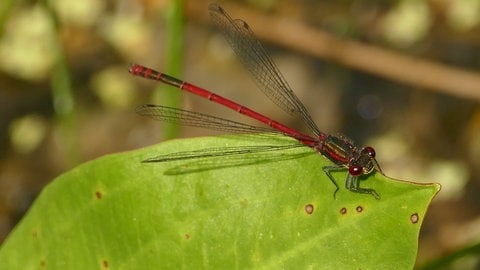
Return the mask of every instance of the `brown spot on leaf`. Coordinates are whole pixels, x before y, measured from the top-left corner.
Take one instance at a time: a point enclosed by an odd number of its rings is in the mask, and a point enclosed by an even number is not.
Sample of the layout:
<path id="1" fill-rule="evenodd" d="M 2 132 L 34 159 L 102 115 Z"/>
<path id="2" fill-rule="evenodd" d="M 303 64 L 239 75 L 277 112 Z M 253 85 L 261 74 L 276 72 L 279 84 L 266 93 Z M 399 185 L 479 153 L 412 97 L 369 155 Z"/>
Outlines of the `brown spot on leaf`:
<path id="1" fill-rule="evenodd" d="M 410 218 L 411 223 L 415 224 L 416 223 L 420 220 L 419 219 L 418 213 L 415 213 L 411 215 Z"/>
<path id="2" fill-rule="evenodd" d="M 96 191 L 95 194 L 97 199 L 101 199 L 103 194 L 99 191 Z"/>
<path id="3" fill-rule="evenodd" d="M 314 206 L 311 204 L 306 204 L 304 208 L 306 213 L 309 215 L 311 215 L 314 211 Z"/>
<path id="4" fill-rule="evenodd" d="M 343 215 L 347 213 L 347 209 L 344 207 L 340 209 L 340 213 Z"/>
<path id="5" fill-rule="evenodd" d="M 363 207 L 361 206 L 357 206 L 356 209 L 357 212 L 360 213 L 363 211 Z"/>
<path id="6" fill-rule="evenodd" d="M 186 240 L 187 238 L 187 241 L 190 237 L 190 235 L 189 234 L 185 234 L 184 236 Z"/>
<path id="7" fill-rule="evenodd" d="M 40 261 L 40 265 L 43 269 L 44 268 L 46 263 L 44 262 L 46 261 L 42 260 Z"/>
<path id="8" fill-rule="evenodd" d="M 109 264 L 107 260 L 103 260 L 102 262 L 102 266 L 104 269 L 108 269 L 109 268 Z"/>

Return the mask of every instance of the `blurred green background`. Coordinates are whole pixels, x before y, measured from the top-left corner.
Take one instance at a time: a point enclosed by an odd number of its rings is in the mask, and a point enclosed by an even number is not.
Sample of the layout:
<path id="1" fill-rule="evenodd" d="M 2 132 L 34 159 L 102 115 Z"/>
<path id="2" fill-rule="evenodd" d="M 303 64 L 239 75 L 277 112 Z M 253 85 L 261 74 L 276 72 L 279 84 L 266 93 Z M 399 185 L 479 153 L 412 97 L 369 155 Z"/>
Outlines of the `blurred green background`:
<path id="1" fill-rule="evenodd" d="M 384 173 L 391 177 L 419 182 L 439 182 L 443 187 L 428 213 L 421 234 L 418 265 L 480 242 L 480 19 L 480 0 L 321 1 L 264 0 L 260 1 L 218 1 L 233 17 L 245 19 L 263 42 L 292 87 L 311 112 L 319 127 L 325 132 L 346 134 L 360 145 L 374 145 Z M 208 1 L 126 0 L 84 0 L 18 1 L 4 0 L 0 5 L 0 244 L 22 217 L 43 187 L 58 175 L 81 163 L 106 154 L 130 150 L 157 143 L 167 138 L 203 136 L 222 133 L 192 128 L 168 126 L 136 115 L 133 109 L 139 104 L 150 103 L 168 104 L 249 123 L 254 122 L 209 102 L 171 89 L 159 91 L 155 83 L 131 76 L 128 72 L 129 63 L 139 63 L 171 74 L 257 109 L 279 121 L 299 129 L 298 122 L 284 114 L 263 96 L 226 43 L 210 24 L 207 11 Z M 462 269 L 480 267 L 479 257 L 467 256 L 458 263 Z"/>

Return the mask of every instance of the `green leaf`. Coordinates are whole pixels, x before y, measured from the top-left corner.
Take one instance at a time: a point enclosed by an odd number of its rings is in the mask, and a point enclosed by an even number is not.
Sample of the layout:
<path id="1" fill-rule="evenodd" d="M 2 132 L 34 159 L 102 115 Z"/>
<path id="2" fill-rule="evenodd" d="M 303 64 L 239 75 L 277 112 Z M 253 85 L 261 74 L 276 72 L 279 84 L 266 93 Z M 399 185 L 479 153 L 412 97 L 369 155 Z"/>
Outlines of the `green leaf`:
<path id="1" fill-rule="evenodd" d="M 0 264 L 3 269 L 156 269 L 283 269 L 412 269 L 416 258 L 419 230 L 429 203 L 439 189 L 439 184 L 418 184 L 393 180 L 377 173 L 360 182 L 362 187 L 374 188 L 381 196 L 380 201 L 369 195 L 354 193 L 343 188 L 345 173 L 334 174 L 341 188 L 334 200 L 333 195 L 335 187 L 322 171 L 322 167 L 332 163 L 305 146 L 270 152 L 156 163 L 141 163 L 141 161 L 162 154 L 199 149 L 262 145 L 291 145 L 294 140 L 280 136 L 226 136 L 171 141 L 147 148 L 103 157 L 84 164 L 60 176 L 44 189 L 24 218 L 9 236 L 0 250 Z"/>

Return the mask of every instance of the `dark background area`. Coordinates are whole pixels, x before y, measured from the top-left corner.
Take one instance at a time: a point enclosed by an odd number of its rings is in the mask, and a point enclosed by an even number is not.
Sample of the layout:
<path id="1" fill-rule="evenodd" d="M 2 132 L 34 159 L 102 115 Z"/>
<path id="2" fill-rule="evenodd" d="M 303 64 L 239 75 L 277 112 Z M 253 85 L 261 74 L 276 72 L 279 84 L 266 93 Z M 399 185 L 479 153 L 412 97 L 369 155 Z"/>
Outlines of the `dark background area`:
<path id="1" fill-rule="evenodd" d="M 294 90 L 309 110 L 319 127 L 325 132 L 346 134 L 360 145 L 374 145 L 384 173 L 393 178 L 418 182 L 440 182 L 443 188 L 432 204 L 422 227 L 417 265 L 422 264 L 480 242 L 480 71 L 480 4 L 475 1 L 434 0 L 426 1 L 313 1 L 271 0 L 267 1 L 217 1 L 234 17 L 246 20 L 263 43 Z M 165 22 L 169 1 L 93 1 L 72 1 L 56 0 L 48 3 L 29 1 L 4 1 L 0 7 L 0 243 L 4 240 L 44 187 L 57 176 L 83 162 L 111 153 L 130 150 L 157 143 L 164 139 L 165 132 L 159 123 L 136 115 L 133 108 L 148 101 L 156 84 L 133 77 L 127 71 L 129 63 L 136 62 L 162 70 L 166 63 L 167 32 L 173 28 Z M 258 91 L 234 54 L 208 20 L 207 1 L 185 1 L 183 12 L 185 20 L 184 31 L 177 33 L 184 38 L 182 59 L 172 60 L 181 66 L 181 78 L 247 105 L 281 122 L 299 129 L 298 122 L 283 113 Z M 253 122 L 207 101 L 181 93 L 181 107 L 249 123 Z M 181 127 L 179 137 L 189 137 L 221 134 L 213 131 Z M 476 268 L 480 265 L 478 253 L 459 261 L 460 269 Z"/>

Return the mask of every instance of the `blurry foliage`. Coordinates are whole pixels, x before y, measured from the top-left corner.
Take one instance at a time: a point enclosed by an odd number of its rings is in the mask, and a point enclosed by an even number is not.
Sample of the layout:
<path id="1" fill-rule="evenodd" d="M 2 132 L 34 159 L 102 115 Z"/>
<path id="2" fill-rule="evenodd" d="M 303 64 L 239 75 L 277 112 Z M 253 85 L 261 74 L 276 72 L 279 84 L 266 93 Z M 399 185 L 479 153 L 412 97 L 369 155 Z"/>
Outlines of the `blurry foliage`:
<path id="1" fill-rule="evenodd" d="M 111 108 L 129 109 L 132 105 L 132 101 L 135 96 L 135 87 L 132 82 L 125 76 L 125 67 L 112 67 L 103 70 L 94 75 L 92 79 L 92 87 L 98 97 L 105 106 Z"/>
<path id="2" fill-rule="evenodd" d="M 425 37 L 432 23 L 432 17 L 426 1 L 401 1 L 395 8 L 390 11 L 383 21 L 383 35 L 393 44 L 399 46 L 407 46 L 412 44 Z"/>
<path id="3" fill-rule="evenodd" d="M 48 14 L 41 5 L 35 5 L 12 11 L 14 13 L 7 22 L 0 44 L 0 68 L 11 76 L 19 78 L 19 79 L 36 81 L 46 78 L 52 68 L 56 52 L 53 26 Z"/>
<path id="4" fill-rule="evenodd" d="M 453 29 L 457 31 L 469 31 L 477 27 L 480 22 L 480 1 L 474 0 L 445 0 L 447 7 L 447 17 L 449 25 Z"/>
<path id="5" fill-rule="evenodd" d="M 46 132 L 46 121 L 41 116 L 35 115 L 28 115 L 16 119 L 11 123 L 9 131 L 11 140 L 12 147 L 18 152 L 24 154 L 29 153 L 39 146 L 45 136 Z"/>
<path id="6" fill-rule="evenodd" d="M 94 26 L 105 11 L 107 1 L 95 0 L 85 0 L 81 1 L 69 0 L 50 0 L 49 2 L 52 6 L 63 25 L 64 24 L 80 27 L 89 27 Z"/>

